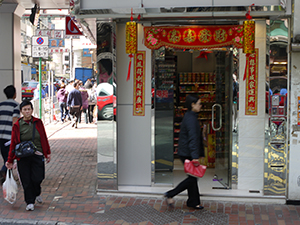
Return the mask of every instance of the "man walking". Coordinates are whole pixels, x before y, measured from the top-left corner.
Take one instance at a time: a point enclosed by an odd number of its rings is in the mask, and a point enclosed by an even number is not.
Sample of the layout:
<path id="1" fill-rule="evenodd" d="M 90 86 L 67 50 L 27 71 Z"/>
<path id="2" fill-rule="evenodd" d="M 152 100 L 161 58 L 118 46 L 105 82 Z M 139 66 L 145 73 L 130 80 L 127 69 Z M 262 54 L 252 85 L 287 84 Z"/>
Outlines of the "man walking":
<path id="1" fill-rule="evenodd" d="M 67 106 L 69 111 L 70 109 L 70 115 L 72 115 L 72 127 L 78 128 L 77 127 L 77 125 L 80 114 L 81 116 L 80 112 L 82 109 L 82 100 L 81 93 L 79 90 L 79 82 L 74 82 L 74 89 L 70 91 L 70 92 L 67 99 Z"/>
<path id="2" fill-rule="evenodd" d="M 11 133 L 13 124 L 17 121 L 20 116 L 19 103 L 18 103 L 14 100 L 16 97 L 16 90 L 14 86 L 12 85 L 8 85 L 4 90 L 4 92 L 7 98 L 8 99 L 0 103 L 0 143 L 1 153 L 3 158 L 4 164 L 1 169 L 0 174 L 0 182 L 4 182 L 7 169 L 5 165 L 6 160 L 7 161 L 10 143 L 11 137 Z"/>

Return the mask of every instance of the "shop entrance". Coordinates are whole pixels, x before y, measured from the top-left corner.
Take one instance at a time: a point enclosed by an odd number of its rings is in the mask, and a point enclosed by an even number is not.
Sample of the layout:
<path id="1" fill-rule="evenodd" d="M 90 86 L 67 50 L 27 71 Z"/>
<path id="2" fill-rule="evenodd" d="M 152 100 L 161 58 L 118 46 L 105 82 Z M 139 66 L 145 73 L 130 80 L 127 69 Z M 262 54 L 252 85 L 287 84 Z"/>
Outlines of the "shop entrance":
<path id="1" fill-rule="evenodd" d="M 200 189 L 205 183 L 210 189 L 231 189 L 237 178 L 236 168 L 231 166 L 236 164 L 236 157 L 238 127 L 237 118 L 233 116 L 234 103 L 233 98 L 233 81 L 234 63 L 234 58 L 232 48 L 213 49 L 209 51 L 199 50 L 182 50 L 163 47 L 153 51 L 153 81 L 155 93 L 154 95 L 155 147 L 155 170 L 154 181 L 156 185 L 165 184 L 173 184 L 175 185 L 185 177 L 182 164 L 178 158 L 177 154 L 180 126 L 183 117 L 186 111 L 184 104 L 187 94 L 195 94 L 200 96 L 202 103 L 202 108 L 198 117 L 199 123 L 202 129 L 205 149 L 205 163 L 208 167 L 207 172 L 200 182 Z"/>

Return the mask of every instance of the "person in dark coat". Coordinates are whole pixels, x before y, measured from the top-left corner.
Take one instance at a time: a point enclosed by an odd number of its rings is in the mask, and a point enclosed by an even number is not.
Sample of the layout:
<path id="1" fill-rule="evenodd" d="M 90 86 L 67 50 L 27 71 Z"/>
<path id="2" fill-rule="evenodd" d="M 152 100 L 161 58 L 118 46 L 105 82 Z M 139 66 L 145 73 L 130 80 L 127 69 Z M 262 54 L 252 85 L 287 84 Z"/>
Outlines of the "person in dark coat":
<path id="1" fill-rule="evenodd" d="M 204 157 L 204 151 L 202 134 L 198 119 L 198 114 L 201 108 L 201 101 L 198 96 L 192 95 L 188 95 L 186 98 L 186 106 L 188 110 L 185 114 L 181 124 L 179 138 L 178 155 L 183 164 L 186 159 L 199 163 L 200 157 Z M 203 206 L 200 205 L 200 196 L 198 186 L 197 178 L 192 176 L 188 175 L 188 177 L 179 184 L 173 189 L 165 193 L 165 195 L 168 205 L 172 206 L 174 203 L 173 197 L 177 195 L 183 191 L 187 189 L 188 195 L 187 206 L 196 209 L 203 209 Z"/>
<path id="2" fill-rule="evenodd" d="M 74 89 L 68 94 L 67 103 L 67 109 L 70 110 L 70 115 L 72 115 L 72 127 L 78 128 L 77 127 L 77 125 L 80 114 L 80 112 L 82 109 L 82 98 L 81 93 L 79 90 L 79 82 L 74 82 Z"/>

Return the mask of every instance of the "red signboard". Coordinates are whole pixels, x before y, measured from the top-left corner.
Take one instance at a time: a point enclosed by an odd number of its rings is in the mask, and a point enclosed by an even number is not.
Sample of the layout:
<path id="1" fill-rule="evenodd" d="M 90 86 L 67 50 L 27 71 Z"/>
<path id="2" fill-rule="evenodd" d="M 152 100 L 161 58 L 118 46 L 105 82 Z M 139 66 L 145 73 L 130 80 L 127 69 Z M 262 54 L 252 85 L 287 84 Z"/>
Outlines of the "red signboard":
<path id="1" fill-rule="evenodd" d="M 145 59 L 146 52 L 144 51 L 139 51 L 135 54 L 134 61 L 134 89 L 133 110 L 133 115 L 136 116 L 144 116 L 145 114 L 145 62 L 146 64 Z"/>
<path id="2" fill-rule="evenodd" d="M 255 53 L 251 54 L 249 54 L 249 56 L 246 61 L 246 98 L 245 111 L 245 115 L 257 115 L 257 111 L 258 93 L 258 49 L 255 49 Z"/>
<path id="3" fill-rule="evenodd" d="M 209 26 L 156 26 L 144 27 L 144 38 L 145 46 L 150 49 L 158 49 L 163 46 L 184 49 L 215 48 L 227 46 L 234 46 L 238 48 L 243 48 L 243 25 L 211 25 Z"/>
<path id="4" fill-rule="evenodd" d="M 66 20 L 64 21 L 66 21 L 65 28 L 66 35 L 83 35 L 82 33 L 71 18 L 70 16 L 66 16 Z"/>

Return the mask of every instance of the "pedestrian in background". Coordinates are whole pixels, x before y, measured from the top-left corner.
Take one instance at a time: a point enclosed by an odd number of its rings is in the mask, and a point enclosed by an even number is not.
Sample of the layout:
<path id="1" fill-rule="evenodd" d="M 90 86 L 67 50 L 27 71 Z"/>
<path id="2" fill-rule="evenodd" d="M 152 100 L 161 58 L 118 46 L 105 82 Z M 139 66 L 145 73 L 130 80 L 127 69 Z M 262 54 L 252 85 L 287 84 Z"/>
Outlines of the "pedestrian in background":
<path id="1" fill-rule="evenodd" d="M 185 102 L 187 110 L 182 121 L 180 128 L 179 140 L 178 151 L 178 155 L 183 164 L 186 159 L 199 163 L 199 158 L 204 156 L 204 151 L 202 134 L 198 119 L 198 114 L 201 109 L 201 101 L 198 96 L 194 95 L 188 95 Z M 183 191 L 187 189 L 188 195 L 188 199 L 186 203 L 188 207 L 191 207 L 195 209 L 203 209 L 204 207 L 200 205 L 200 196 L 198 186 L 198 182 L 197 178 L 192 176 L 188 175 L 188 177 L 179 184 L 173 189 L 165 193 L 165 195 L 168 205 L 173 205 L 174 203 L 173 197 L 177 195 Z"/>
<path id="2" fill-rule="evenodd" d="M 80 111 L 82 110 L 82 98 L 81 93 L 79 90 L 79 84 L 78 82 L 74 82 L 74 89 L 68 94 L 67 103 L 67 107 L 69 111 L 70 109 L 70 115 L 72 115 L 72 127 L 78 128 L 77 127 L 78 119 L 80 115 Z"/>
<path id="3" fill-rule="evenodd" d="M 45 177 L 45 167 L 44 158 L 46 158 L 46 162 L 49 163 L 51 158 L 51 153 L 49 144 L 43 123 L 40 119 L 32 116 L 33 110 L 33 106 L 31 102 L 25 99 L 20 105 L 20 110 L 23 116 L 13 125 L 12 132 L 11 143 L 9 151 L 8 159 L 5 166 L 9 169 L 13 169 L 13 162 L 16 158 L 17 162 L 17 167 L 20 179 L 24 192 L 24 198 L 27 205 L 26 208 L 27 211 L 33 211 L 35 202 L 42 203 L 43 201 L 41 195 L 41 184 Z M 22 158 L 17 158 L 13 151 L 18 143 L 25 141 L 32 141 L 33 125 L 35 122 L 35 137 L 33 142 L 37 149 L 34 155 L 29 156 Z"/>
<path id="4" fill-rule="evenodd" d="M 4 93 L 6 96 L 7 100 L 4 101 L 0 103 L 0 141 L 1 154 L 3 158 L 4 164 L 1 169 L 0 176 L 0 182 L 2 183 L 5 181 L 7 168 L 6 168 L 5 164 L 7 160 L 8 156 L 11 137 L 11 133 L 13 124 L 17 121 L 20 116 L 19 103 L 15 101 L 16 95 L 16 90 L 14 86 L 13 85 L 9 85 L 4 89 Z"/>
<path id="5" fill-rule="evenodd" d="M 86 87 L 88 94 L 88 108 L 87 110 L 89 123 L 93 123 L 93 114 L 95 106 L 97 102 L 97 98 L 95 89 L 94 89 L 92 84 L 90 83 L 84 86 Z"/>
<path id="6" fill-rule="evenodd" d="M 40 85 L 38 84 L 36 89 L 34 91 L 34 95 L 33 100 L 38 99 L 39 99 L 39 95 Z M 46 97 L 45 91 L 42 89 L 41 88 L 42 92 L 41 90 L 42 95 L 42 99 Z"/>
<path id="7" fill-rule="evenodd" d="M 65 84 L 62 84 L 60 87 L 60 88 L 57 93 L 57 99 L 59 103 L 59 106 L 61 114 L 61 122 L 64 123 L 64 122 L 67 117 L 68 117 L 70 121 L 71 120 L 70 115 L 69 115 L 66 103 L 67 101 L 67 93 L 65 89 Z"/>
<path id="8" fill-rule="evenodd" d="M 55 85 L 51 82 L 50 83 L 50 84 L 45 87 L 45 91 L 46 97 L 51 97 L 55 96 L 55 95 L 57 91 L 57 89 Z"/>
<path id="9" fill-rule="evenodd" d="M 83 87 L 83 82 L 81 81 L 79 81 L 79 87 L 80 85 L 79 91 L 81 92 L 82 100 L 82 109 L 81 113 L 82 111 L 84 116 L 85 122 L 87 125 L 88 123 L 88 119 L 87 110 L 89 105 L 88 98 L 89 97 L 88 92 L 84 86 Z M 79 121 L 77 122 L 81 123 L 81 114 L 80 112 Z"/>

